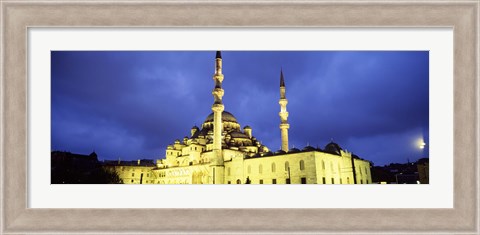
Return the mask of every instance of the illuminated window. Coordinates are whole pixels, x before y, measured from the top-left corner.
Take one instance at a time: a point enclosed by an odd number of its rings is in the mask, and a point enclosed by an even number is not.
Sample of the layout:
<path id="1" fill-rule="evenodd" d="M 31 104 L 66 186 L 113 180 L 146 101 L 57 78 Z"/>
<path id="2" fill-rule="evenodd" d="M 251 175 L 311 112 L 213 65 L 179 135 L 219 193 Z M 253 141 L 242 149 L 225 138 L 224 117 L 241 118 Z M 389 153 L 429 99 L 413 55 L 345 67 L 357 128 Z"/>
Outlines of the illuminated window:
<path id="1" fill-rule="evenodd" d="M 306 184 L 306 182 L 307 182 L 305 177 L 302 177 L 301 180 L 301 184 Z"/>
<path id="2" fill-rule="evenodd" d="M 263 179 L 260 179 L 259 182 L 259 184 L 263 184 Z"/>
<path id="3" fill-rule="evenodd" d="M 272 179 L 272 184 L 277 184 L 277 180 L 276 179 Z"/>
<path id="4" fill-rule="evenodd" d="M 305 168 L 304 162 L 302 159 L 300 162 L 300 170 L 304 170 Z"/>
<path id="5" fill-rule="evenodd" d="M 285 163 L 285 171 L 288 171 L 289 169 L 289 163 L 287 160 Z"/>
<path id="6" fill-rule="evenodd" d="M 272 172 L 275 172 L 276 171 L 276 167 L 275 163 L 272 163 L 271 168 L 272 168 Z"/>
<path id="7" fill-rule="evenodd" d="M 262 174 L 263 172 L 263 167 L 260 163 L 259 168 L 259 173 Z"/>

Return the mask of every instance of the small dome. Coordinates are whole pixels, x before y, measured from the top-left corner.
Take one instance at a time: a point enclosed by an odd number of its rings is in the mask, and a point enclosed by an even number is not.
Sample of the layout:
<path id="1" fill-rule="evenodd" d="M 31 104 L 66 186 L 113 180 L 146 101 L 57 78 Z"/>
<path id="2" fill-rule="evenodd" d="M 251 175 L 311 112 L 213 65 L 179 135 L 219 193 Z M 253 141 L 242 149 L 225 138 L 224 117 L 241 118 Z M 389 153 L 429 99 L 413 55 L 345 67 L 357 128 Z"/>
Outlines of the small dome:
<path id="1" fill-rule="evenodd" d="M 270 151 L 268 152 L 267 152 L 263 155 L 266 156 L 271 156 L 274 154 Z"/>
<path id="2" fill-rule="evenodd" d="M 305 146 L 307 147 L 303 148 L 303 151 L 315 151 L 316 149 L 314 147 L 310 146 Z"/>
<path id="3" fill-rule="evenodd" d="M 297 148 L 293 148 L 288 151 L 290 152 L 299 152 L 301 151 Z"/>
<path id="4" fill-rule="evenodd" d="M 246 126 L 242 129 L 251 129 L 249 130 L 253 129 L 251 127 L 247 125 L 248 126 Z"/>
<path id="5" fill-rule="evenodd" d="M 241 132 L 235 131 L 228 133 L 232 136 L 230 137 L 237 138 L 242 138 L 249 139 L 249 137 L 245 134 Z"/>
<path id="6" fill-rule="evenodd" d="M 341 151 L 342 149 L 337 143 L 331 142 L 325 146 L 324 151 L 330 153 L 334 154 L 341 155 Z"/>
<path id="7" fill-rule="evenodd" d="M 190 129 L 194 130 L 198 130 L 200 128 L 196 126 L 194 126 Z"/>

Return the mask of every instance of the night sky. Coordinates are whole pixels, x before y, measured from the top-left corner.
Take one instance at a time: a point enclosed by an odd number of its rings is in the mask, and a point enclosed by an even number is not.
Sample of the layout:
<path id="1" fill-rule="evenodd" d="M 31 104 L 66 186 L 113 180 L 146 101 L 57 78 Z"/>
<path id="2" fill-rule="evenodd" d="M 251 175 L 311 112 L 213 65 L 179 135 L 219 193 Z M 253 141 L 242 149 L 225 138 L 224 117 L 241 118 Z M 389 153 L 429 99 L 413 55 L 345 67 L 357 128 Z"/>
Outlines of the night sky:
<path id="1" fill-rule="evenodd" d="M 426 51 L 223 51 L 224 97 L 225 110 L 231 112 L 242 126 L 250 125 L 254 136 L 273 151 L 280 149 L 279 86 L 280 69 L 283 69 L 286 85 L 290 128 L 289 133 L 290 148 L 295 147 L 301 149 L 308 145 L 322 148 L 332 140 L 345 149 L 377 165 L 399 162 L 414 161 L 422 157 L 428 157 L 428 151 L 423 151 L 417 146 L 423 137 L 428 147 L 429 93 L 429 55 Z M 191 127 L 195 124 L 199 127 L 211 112 L 215 51 L 210 51 L 52 51 L 51 56 L 51 93 L 51 149 L 86 154 L 96 151 L 100 159 L 128 160 L 164 158 L 166 146 L 189 135 Z"/>

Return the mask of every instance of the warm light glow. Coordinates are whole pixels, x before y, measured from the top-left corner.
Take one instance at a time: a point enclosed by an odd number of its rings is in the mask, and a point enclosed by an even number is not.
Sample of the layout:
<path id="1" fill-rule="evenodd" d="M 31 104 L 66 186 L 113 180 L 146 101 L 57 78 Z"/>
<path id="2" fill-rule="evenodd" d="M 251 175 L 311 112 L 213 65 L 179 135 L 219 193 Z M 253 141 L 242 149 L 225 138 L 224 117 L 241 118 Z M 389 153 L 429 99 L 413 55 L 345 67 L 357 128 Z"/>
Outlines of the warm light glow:
<path id="1" fill-rule="evenodd" d="M 424 149 L 424 148 L 426 144 L 425 143 L 421 143 L 419 147 L 421 148 L 419 149 Z"/>
<path id="2" fill-rule="evenodd" d="M 423 140 L 423 138 L 419 138 L 416 142 L 416 147 L 417 145 L 419 149 L 424 149 L 426 144 Z"/>

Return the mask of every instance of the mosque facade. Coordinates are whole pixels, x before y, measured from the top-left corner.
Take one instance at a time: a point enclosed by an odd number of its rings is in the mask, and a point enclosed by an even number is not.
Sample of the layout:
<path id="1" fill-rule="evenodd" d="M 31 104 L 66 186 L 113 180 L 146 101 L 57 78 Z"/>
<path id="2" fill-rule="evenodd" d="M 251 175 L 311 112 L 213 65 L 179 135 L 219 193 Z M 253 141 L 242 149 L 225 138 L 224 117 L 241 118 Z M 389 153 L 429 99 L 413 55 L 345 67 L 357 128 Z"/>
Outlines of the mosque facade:
<path id="1" fill-rule="evenodd" d="M 289 148 L 288 137 L 289 124 L 288 119 L 286 88 L 282 70 L 280 74 L 280 93 L 279 100 L 280 110 L 279 114 L 280 120 L 281 150 L 274 153 L 253 136 L 253 129 L 248 126 L 241 127 L 234 115 L 226 111 L 222 100 L 224 93 L 222 86 L 224 78 L 222 71 L 222 60 L 221 51 L 216 51 L 215 66 L 212 112 L 200 127 L 192 127 L 189 136 L 168 145 L 165 154 L 165 158 L 157 160 L 156 165 L 148 168 L 139 165 L 138 170 L 134 164 L 127 167 L 122 164 L 109 164 L 109 168 L 116 171 L 124 183 L 171 184 L 368 184 L 372 182 L 370 167 L 370 162 L 362 159 L 343 149 L 337 144 L 333 142 L 328 143 L 323 149 L 308 146 L 302 149 Z M 137 171 L 137 175 L 146 176 L 133 180 L 132 176 Z"/>

